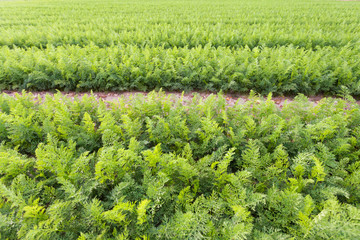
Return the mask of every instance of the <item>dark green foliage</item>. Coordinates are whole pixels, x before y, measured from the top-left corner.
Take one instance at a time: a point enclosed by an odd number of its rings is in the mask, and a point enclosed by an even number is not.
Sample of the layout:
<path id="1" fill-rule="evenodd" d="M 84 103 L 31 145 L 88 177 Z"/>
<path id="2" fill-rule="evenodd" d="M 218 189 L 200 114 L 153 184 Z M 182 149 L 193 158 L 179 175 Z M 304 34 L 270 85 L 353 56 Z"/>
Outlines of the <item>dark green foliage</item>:
<path id="1" fill-rule="evenodd" d="M 287 94 L 302 93 L 306 94 L 327 93 L 341 93 L 345 91 L 354 95 L 359 95 L 360 63 L 352 59 L 360 59 L 360 48 L 347 46 L 341 48 L 327 47 L 315 50 L 309 50 L 292 46 L 271 48 L 265 47 L 251 49 L 247 47 L 232 49 L 222 47 L 214 48 L 210 45 L 193 48 L 166 49 L 162 46 L 156 47 L 143 47 L 120 45 L 103 48 L 92 45 L 82 47 L 76 46 L 60 46 L 56 48 L 50 45 L 45 49 L 40 49 L 35 47 L 28 49 L 1 47 L 0 52 L 0 89 L 55 90 L 53 89 L 84 91 L 89 90 L 105 91 L 142 90 L 149 90 L 162 88 L 168 90 L 198 90 L 238 92 L 248 92 L 252 89 L 263 94 L 271 92 L 278 94 Z"/>
<path id="2" fill-rule="evenodd" d="M 185 105 L 179 100 L 174 102 L 162 93 L 151 92 L 146 98 L 138 96 L 129 101 L 121 100 L 117 103 L 105 104 L 91 96 L 71 101 L 60 94 L 37 101 L 30 93 L 15 98 L 0 95 L 1 144 L 0 149 L 0 239 L 258 239 L 360 239 L 360 184 L 359 141 L 360 107 L 351 99 L 324 99 L 315 106 L 303 96 L 298 96 L 294 102 L 286 104 L 282 109 L 277 108 L 270 95 L 266 101 L 254 96 L 245 105 L 226 106 L 222 95 L 212 96 L 205 100 L 197 98 Z"/>

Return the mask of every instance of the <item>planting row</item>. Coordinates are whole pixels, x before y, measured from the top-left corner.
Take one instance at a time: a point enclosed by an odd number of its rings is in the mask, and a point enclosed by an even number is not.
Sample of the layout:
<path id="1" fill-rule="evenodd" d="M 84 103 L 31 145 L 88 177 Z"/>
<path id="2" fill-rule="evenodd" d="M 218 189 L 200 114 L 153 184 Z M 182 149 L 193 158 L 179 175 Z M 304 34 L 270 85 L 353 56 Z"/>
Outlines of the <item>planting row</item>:
<path id="1" fill-rule="evenodd" d="M 360 239 L 360 161 L 360 108 L 351 97 L 340 99 L 323 99 L 316 106 L 301 95 L 280 110 L 270 98 L 263 100 L 252 94 L 248 103 L 229 107 L 222 96 L 212 96 L 204 100 L 197 97 L 183 105 L 182 99 L 176 101 L 163 93 L 152 92 L 147 97 L 139 96 L 128 99 L 122 99 L 116 103 L 105 103 L 89 96 L 74 100 L 58 94 L 39 99 L 27 94 L 13 98 L 6 95 L 0 95 L 0 239 L 240 239 L 286 239 L 290 238 L 313 239 Z"/>
<path id="2" fill-rule="evenodd" d="M 358 4 L 351 3 L 322 1 L 312 2 L 303 1 L 291 2 L 274 0 L 270 1 L 220 1 L 216 0 L 208 1 L 192 1 L 188 2 L 163 0 L 159 1 L 142 1 L 138 2 L 128 1 L 115 2 L 105 1 L 78 1 L 53 1 L 1 2 L 0 13 L 0 46 L 19 47 L 44 47 L 49 44 L 56 46 L 67 45 L 74 45 L 85 46 L 91 43 L 101 47 L 107 47 L 121 44 L 153 47 L 162 46 L 166 48 L 179 47 L 195 47 L 210 44 L 215 47 L 229 47 L 233 48 L 265 46 L 270 47 L 292 45 L 309 49 L 328 46 L 339 47 L 350 44 L 355 45 L 359 44 L 360 34 L 360 8 Z"/>
<path id="3" fill-rule="evenodd" d="M 315 51 L 296 48 L 292 46 L 275 48 L 244 48 L 233 50 L 226 48 L 213 48 L 209 46 L 193 48 L 178 48 L 166 49 L 162 47 L 150 48 L 152 47 L 118 46 L 106 48 L 100 48 L 94 45 L 84 47 L 72 46 L 65 46 L 57 47 L 49 46 L 45 49 L 32 48 L 27 50 L 19 48 L 11 49 L 4 47 L 0 48 L 0 89 L 10 89 L 49 90 L 53 89 L 83 91 L 92 90 L 102 91 L 149 90 L 160 88 L 171 90 L 199 90 L 239 92 L 247 92 L 251 90 L 264 94 L 271 92 L 279 94 L 287 94 L 302 93 L 307 94 L 328 93 L 332 94 L 345 92 L 355 95 L 360 95 L 360 48 L 347 46 L 339 49 L 331 47 L 322 48 Z"/>

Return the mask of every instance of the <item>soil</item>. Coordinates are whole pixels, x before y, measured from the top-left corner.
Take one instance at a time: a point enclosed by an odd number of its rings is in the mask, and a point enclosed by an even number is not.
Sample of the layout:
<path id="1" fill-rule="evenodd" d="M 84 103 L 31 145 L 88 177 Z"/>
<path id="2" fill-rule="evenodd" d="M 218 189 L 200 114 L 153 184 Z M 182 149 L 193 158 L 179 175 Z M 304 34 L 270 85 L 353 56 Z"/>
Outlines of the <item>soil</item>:
<path id="1" fill-rule="evenodd" d="M 94 92 L 93 94 L 97 99 L 101 99 L 106 102 L 112 102 L 116 101 L 121 98 L 128 99 L 132 96 L 140 94 L 146 96 L 149 92 L 132 91 L 128 92 Z M 242 104 L 249 100 L 249 96 L 245 94 L 224 94 L 228 106 L 232 106 L 236 104 Z M 204 99 L 215 93 L 203 92 L 190 92 L 188 93 L 184 93 L 183 98 L 183 103 L 190 102 L 194 96 L 196 94 Z M 272 99 L 275 103 L 275 104 L 281 108 L 284 105 L 285 101 L 290 102 L 294 100 L 294 97 L 288 96 L 286 97 L 272 97 Z M 82 98 L 85 94 L 90 95 L 90 92 L 83 93 L 73 92 L 62 92 L 63 96 L 69 97 L 73 99 L 77 97 Z M 31 92 L 35 97 L 39 97 L 44 98 L 46 94 L 54 95 L 54 92 L 43 91 L 41 92 Z M 166 95 L 170 96 L 174 99 L 178 99 L 182 97 L 182 93 L 178 92 L 165 92 Z M 314 103 L 315 105 L 325 96 L 313 96 L 307 98 Z M 21 92 L 15 91 L 2 91 L 1 93 L 14 97 L 18 94 L 22 94 Z M 360 99 L 356 102 L 360 105 Z"/>

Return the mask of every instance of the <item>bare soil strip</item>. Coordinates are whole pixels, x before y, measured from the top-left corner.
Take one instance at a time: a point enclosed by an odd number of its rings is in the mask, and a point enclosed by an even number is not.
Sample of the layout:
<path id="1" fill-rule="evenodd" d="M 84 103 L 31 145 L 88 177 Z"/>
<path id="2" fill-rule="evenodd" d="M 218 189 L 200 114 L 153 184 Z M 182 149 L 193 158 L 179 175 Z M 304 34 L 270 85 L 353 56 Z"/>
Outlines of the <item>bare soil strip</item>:
<path id="1" fill-rule="evenodd" d="M 131 91 L 125 92 L 94 92 L 93 94 L 96 99 L 101 99 L 106 102 L 115 102 L 121 98 L 128 99 L 132 96 L 140 94 L 146 96 L 149 92 Z M 211 95 L 216 95 L 215 93 L 205 92 L 190 92 L 182 94 L 181 92 L 165 92 L 165 94 L 172 97 L 172 99 L 180 99 L 183 95 L 183 103 L 190 102 L 195 95 L 197 95 L 202 98 L 205 99 Z M 224 98 L 229 106 L 232 106 L 236 104 L 242 104 L 249 100 L 249 95 L 243 94 L 223 94 Z M 290 102 L 294 100 L 294 97 L 290 97 L 272 97 L 272 99 L 276 105 L 282 108 L 286 101 Z M 91 95 L 91 92 L 77 93 L 79 92 L 61 92 L 64 96 L 72 98 L 81 98 L 85 95 Z M 54 92 L 43 91 L 41 92 L 31 92 L 36 98 L 39 97 L 43 98 L 47 95 L 54 95 Z M 316 105 L 325 96 L 323 96 L 313 96 L 307 98 Z M 23 93 L 16 91 L 1 91 L 1 93 L 10 96 L 15 97 L 17 93 L 20 95 Z M 360 100 L 357 100 L 357 104 L 360 104 Z"/>

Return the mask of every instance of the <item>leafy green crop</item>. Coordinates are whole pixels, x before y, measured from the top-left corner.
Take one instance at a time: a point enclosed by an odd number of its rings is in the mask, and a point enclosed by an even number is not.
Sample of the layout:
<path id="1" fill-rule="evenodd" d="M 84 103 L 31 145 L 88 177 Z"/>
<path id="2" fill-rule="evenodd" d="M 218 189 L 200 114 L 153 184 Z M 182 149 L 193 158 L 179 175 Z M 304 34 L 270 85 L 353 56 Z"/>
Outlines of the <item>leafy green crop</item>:
<path id="1" fill-rule="evenodd" d="M 360 95 L 360 5 L 353 2 L 346 2 L 321 0 L 317 1 L 254 0 L 206 0 L 188 1 L 166 0 L 117 1 L 71 0 L 54 1 L 50 0 L 38 0 L 34 1 L 0 1 L 0 89 L 21 90 L 39 90 L 107 91 L 138 90 L 146 91 L 157 89 L 185 91 L 194 90 L 241 92 L 255 91 L 262 94 L 272 93 L 277 94 L 341 94 L 345 92 L 354 95 Z"/>
<path id="2" fill-rule="evenodd" d="M 297 47 L 312 49 L 329 46 L 336 47 L 359 44 L 360 35 L 359 4 L 350 2 L 345 3 L 333 1 L 306 1 L 262 0 L 258 1 L 246 0 L 237 1 L 233 0 L 205 0 L 189 1 L 165 0 L 155 1 L 151 0 L 131 1 L 62 0 L 58 1 L 46 0 L 34 0 L 30 1 L 1 2 L 0 15 L 0 32 L 5 33 L 0 35 L 0 46 L 19 47 L 45 47 L 49 44 L 54 46 L 73 45 L 86 46 L 92 43 L 100 47 L 107 47 L 117 45 L 127 45 L 174 48 L 205 46 L 210 43 L 214 47 L 228 47 L 237 48 L 247 46 L 251 48 L 262 46 L 268 47 L 293 45 Z"/>
<path id="3" fill-rule="evenodd" d="M 346 92 L 356 95 L 360 95 L 360 48 L 344 47 L 340 49 L 329 47 L 314 51 L 296 48 L 292 46 L 287 47 L 254 49 L 244 48 L 233 50 L 221 47 L 216 49 L 208 45 L 204 47 L 172 49 L 126 46 L 117 46 L 106 48 L 102 48 L 93 45 L 84 47 L 72 46 L 54 48 L 49 46 L 44 50 L 33 48 L 27 50 L 18 48 L 12 49 L 5 47 L 0 49 L 0 80 L 1 88 L 12 89 L 46 90 L 51 89 L 74 90 L 114 90 L 119 91 L 132 89 L 143 90 L 149 90 L 162 87 L 168 90 L 194 90 L 198 89 L 214 91 L 219 90 L 238 92 L 247 92 L 254 89 L 263 94 L 274 92 L 280 94 L 301 92 L 306 94 L 327 93 L 341 93 L 347 88 Z"/>
<path id="4" fill-rule="evenodd" d="M 17 95 L 15 98 L 0 94 L 0 239 L 247 239 L 360 239 L 360 161 L 360 108 L 350 96 L 343 99 L 324 99 L 315 105 L 301 95 L 280 110 L 270 98 L 263 100 L 254 95 L 245 103 L 227 107 L 223 95 L 211 96 L 203 101 L 199 96 L 185 105 L 161 92 L 152 92 L 146 97 L 140 96 L 111 103 L 105 103 L 90 96 L 72 100 L 60 94 L 36 100 L 32 94 Z"/>

